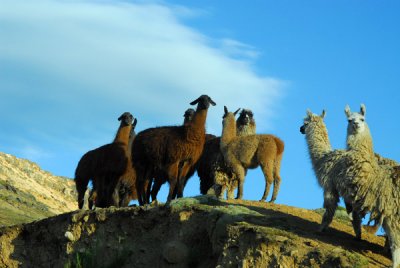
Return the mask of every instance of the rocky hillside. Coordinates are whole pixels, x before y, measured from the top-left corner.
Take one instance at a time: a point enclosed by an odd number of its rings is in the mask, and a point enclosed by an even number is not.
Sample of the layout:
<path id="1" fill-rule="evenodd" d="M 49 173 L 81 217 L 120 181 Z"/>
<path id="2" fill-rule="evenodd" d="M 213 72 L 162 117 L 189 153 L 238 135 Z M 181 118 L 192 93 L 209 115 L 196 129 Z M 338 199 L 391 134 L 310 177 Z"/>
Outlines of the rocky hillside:
<path id="1" fill-rule="evenodd" d="M 74 210 L 77 208 L 75 186 L 73 180 L 61 177 L 54 176 L 48 172 L 44 171 L 36 164 L 24 159 L 20 159 L 8 154 L 0 153 L 0 226 L 5 226 L 20 223 L 25 223 Z"/>
<path id="2" fill-rule="evenodd" d="M 384 251 L 384 238 L 368 234 L 363 235 L 363 241 L 355 241 L 350 224 L 335 220 L 327 233 L 321 234 L 316 233 L 321 218 L 320 214 L 308 210 L 262 202 L 238 201 L 220 201 L 210 196 L 201 196 L 193 198 L 184 198 L 173 201 L 169 207 L 163 205 L 143 207 L 115 208 L 76 211 L 53 217 L 29 224 L 0 228 L 0 267 L 387 267 L 392 263 Z"/>
<path id="3" fill-rule="evenodd" d="M 167 208 L 164 204 L 141 207 L 115 208 L 88 210 L 76 210 L 76 197 L 73 181 L 65 178 L 56 177 L 40 169 L 36 164 L 0 152 L 0 225 L 0 267 L 193 267 L 373 267 L 387 267 L 392 263 L 384 248 L 384 238 L 363 232 L 363 241 L 356 241 L 347 215 L 339 211 L 328 232 L 321 234 L 316 232 L 321 221 L 321 210 L 314 211 L 270 203 L 232 200 L 228 201 L 219 200 L 212 196 L 201 196 L 174 200 Z"/>

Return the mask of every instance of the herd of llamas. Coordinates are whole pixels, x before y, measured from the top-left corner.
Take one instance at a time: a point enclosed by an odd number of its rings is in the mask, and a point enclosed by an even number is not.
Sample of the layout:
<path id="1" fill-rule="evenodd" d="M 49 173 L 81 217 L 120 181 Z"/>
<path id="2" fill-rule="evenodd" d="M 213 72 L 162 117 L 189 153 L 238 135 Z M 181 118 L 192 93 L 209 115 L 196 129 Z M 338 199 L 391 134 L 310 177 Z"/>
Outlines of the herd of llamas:
<path id="1" fill-rule="evenodd" d="M 270 202 L 274 202 L 278 195 L 281 178 L 280 170 L 284 149 L 284 142 L 278 137 L 268 134 L 256 134 L 256 125 L 252 111 L 248 109 L 240 109 L 230 113 L 225 105 L 222 121 L 222 132 L 220 137 L 206 133 L 207 110 L 216 104 L 209 96 L 203 95 L 189 104 L 197 105 L 195 110 L 191 108 L 185 111 L 183 124 L 175 126 L 163 126 L 146 129 L 136 134 L 135 129 L 138 120 L 126 111 L 118 118 L 120 124 L 113 142 L 90 151 L 83 155 L 78 164 L 75 173 L 75 181 L 78 194 L 78 207 L 82 209 L 86 201 L 89 208 L 114 206 L 119 207 L 128 206 L 131 200 L 138 200 L 140 206 L 157 201 L 157 195 L 162 185 L 168 181 L 169 187 L 167 206 L 173 199 L 182 197 L 186 183 L 196 172 L 200 180 L 200 194 L 213 194 L 220 198 L 226 193 L 226 199 L 232 199 L 237 188 L 237 199 L 242 199 L 244 182 L 248 169 L 261 168 L 265 179 L 265 189 L 260 201 L 265 201 L 273 184 L 273 190 Z M 319 232 L 325 231 L 332 221 L 341 196 L 344 200 L 347 212 L 351 215 L 353 228 L 357 239 L 361 239 L 361 219 L 368 213 L 374 224 L 371 229 L 374 233 L 379 226 L 383 227 L 389 242 L 394 268 L 400 268 L 400 167 L 396 161 L 383 157 L 374 152 L 370 131 L 365 119 L 366 109 L 365 105 L 361 105 L 360 112 L 351 112 L 347 105 L 344 111 L 348 121 L 346 144 L 346 149 L 332 149 L 324 121 L 325 111 L 317 115 L 308 110 L 300 131 L 306 138 L 312 166 L 319 184 L 323 190 L 325 210 Z M 93 187 L 89 189 L 89 180 Z"/>

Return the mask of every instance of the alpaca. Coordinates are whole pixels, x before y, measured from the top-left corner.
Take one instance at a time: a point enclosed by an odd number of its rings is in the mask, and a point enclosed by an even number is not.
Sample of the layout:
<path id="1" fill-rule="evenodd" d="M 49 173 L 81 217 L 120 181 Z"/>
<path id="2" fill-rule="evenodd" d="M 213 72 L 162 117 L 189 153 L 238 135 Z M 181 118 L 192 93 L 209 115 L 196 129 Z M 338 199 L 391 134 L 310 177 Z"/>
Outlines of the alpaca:
<path id="1" fill-rule="evenodd" d="M 124 173 L 128 160 L 126 153 L 126 149 L 128 142 L 129 136 L 132 126 L 133 117 L 130 113 L 125 112 L 117 119 L 121 122 L 113 142 L 90 151 L 84 154 L 78 163 L 75 173 L 75 181 L 78 194 L 78 205 L 79 209 L 82 209 L 84 202 L 84 197 L 89 181 L 92 180 L 95 191 L 96 206 L 105 206 L 112 203 L 111 198 L 110 189 L 114 190 L 115 187 L 114 182 Z M 100 194 L 97 188 L 97 184 L 106 185 L 105 180 L 110 180 L 110 187 L 102 187 Z"/>
<path id="2" fill-rule="evenodd" d="M 185 183 L 185 179 L 189 171 L 198 160 L 203 150 L 205 139 L 205 124 L 207 116 L 207 112 L 210 105 L 217 105 L 208 95 L 203 95 L 189 104 L 193 105 L 197 104 L 197 108 L 194 114 L 191 122 L 183 126 L 175 126 L 151 128 L 143 131 L 138 134 L 133 143 L 132 152 L 132 158 L 137 174 L 137 183 L 138 199 L 140 204 L 149 203 L 149 199 L 146 193 L 148 192 L 148 185 L 152 182 L 152 177 L 155 171 L 166 175 L 170 186 L 167 201 L 168 204 L 173 198 L 175 189 L 177 198 L 182 197 Z"/>
<path id="3" fill-rule="evenodd" d="M 223 126 L 220 144 L 220 148 L 226 163 L 233 173 L 238 179 L 238 188 L 237 199 L 242 199 L 243 195 L 243 187 L 246 169 L 250 168 L 253 169 L 261 166 L 265 179 L 266 184 L 264 193 L 260 201 L 264 201 L 268 195 L 271 184 L 274 183 L 274 187 L 272 196 L 270 202 L 275 202 L 279 189 L 281 179 L 280 174 L 280 167 L 284 149 L 284 142 L 275 136 L 264 134 L 246 135 L 248 136 L 237 137 L 236 129 L 235 113 L 229 112 L 224 106 Z"/>
<path id="4" fill-rule="evenodd" d="M 213 136 L 213 138 L 207 139 L 205 143 L 203 153 L 198 164 L 197 171 L 200 181 L 200 190 L 201 194 L 207 194 L 209 189 L 213 187 L 214 192 L 218 198 L 222 198 L 223 194 L 227 191 L 226 196 L 228 200 L 234 198 L 234 191 L 238 185 L 238 181 L 235 175 L 227 168 L 220 149 L 220 137 Z M 256 133 L 256 126 L 252 111 L 248 109 L 242 109 L 236 122 L 237 126 L 237 136 L 242 136 L 254 134 Z"/>

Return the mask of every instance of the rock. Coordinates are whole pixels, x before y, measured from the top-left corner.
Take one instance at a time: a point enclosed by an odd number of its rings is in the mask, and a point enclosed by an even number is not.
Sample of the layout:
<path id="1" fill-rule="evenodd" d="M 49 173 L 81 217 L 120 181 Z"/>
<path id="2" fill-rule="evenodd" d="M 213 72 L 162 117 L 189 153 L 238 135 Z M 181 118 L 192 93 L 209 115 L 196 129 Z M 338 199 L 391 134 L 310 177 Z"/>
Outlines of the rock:
<path id="1" fill-rule="evenodd" d="M 188 259 L 189 251 L 186 245 L 183 243 L 179 241 L 170 241 L 164 246 L 162 254 L 163 254 L 163 257 L 168 263 L 173 264 L 183 264 L 187 263 Z"/>

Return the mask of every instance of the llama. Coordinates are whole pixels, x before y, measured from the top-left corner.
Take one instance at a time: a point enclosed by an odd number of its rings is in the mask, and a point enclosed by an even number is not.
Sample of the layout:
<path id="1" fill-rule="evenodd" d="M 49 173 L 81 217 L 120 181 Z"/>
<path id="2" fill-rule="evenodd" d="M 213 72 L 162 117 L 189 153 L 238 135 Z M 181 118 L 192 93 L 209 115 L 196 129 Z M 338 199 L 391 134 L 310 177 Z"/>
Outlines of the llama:
<path id="1" fill-rule="evenodd" d="M 135 118 L 131 131 L 130 135 L 127 149 L 128 163 L 126 169 L 124 173 L 119 180 L 116 188 L 115 189 L 114 198 L 118 199 L 118 207 L 124 207 L 128 206 L 130 201 L 137 199 L 136 180 L 136 172 L 132 164 L 131 154 L 131 150 L 134 139 L 136 137 L 135 128 L 137 122 L 136 118 Z"/>
<path id="2" fill-rule="evenodd" d="M 136 184 L 136 172 L 132 166 L 131 161 L 131 151 L 130 149 L 133 141 L 136 135 L 135 131 L 135 127 L 137 123 L 137 119 L 135 118 L 132 124 L 132 127 L 130 132 L 127 150 L 128 162 L 126 169 L 124 173 L 119 180 L 117 185 L 113 194 L 114 205 L 118 205 L 118 207 L 125 207 L 129 205 L 130 200 L 134 200 L 137 199 Z M 91 189 L 89 196 L 89 209 L 94 209 L 95 205 L 95 201 L 97 197 L 97 192 L 95 189 Z"/>
<path id="3" fill-rule="evenodd" d="M 167 176 L 165 173 L 164 175 L 162 171 L 155 171 L 153 175 L 154 177 L 154 183 L 152 187 L 151 188 L 151 194 L 152 202 L 157 200 L 157 195 L 162 185 L 167 182 Z M 183 124 L 184 126 L 189 124 L 192 120 L 195 113 L 195 109 L 190 108 L 185 111 L 184 116 L 184 120 Z M 194 175 L 195 169 L 196 171 L 195 166 L 193 166 L 186 176 L 184 186 L 187 182 L 190 177 Z M 174 197 L 177 195 L 176 190 L 174 193 Z M 207 133 L 206 136 L 208 135 Z"/>
<path id="4" fill-rule="evenodd" d="M 225 105 L 224 109 L 223 126 L 220 144 L 220 148 L 226 163 L 233 173 L 238 179 L 238 188 L 237 199 L 242 199 L 243 195 L 243 187 L 246 170 L 250 168 L 253 169 L 261 166 L 264 176 L 266 184 L 264 193 L 261 199 L 261 202 L 265 200 L 269 192 L 270 187 L 273 182 L 274 186 L 273 193 L 270 202 L 275 202 L 279 189 L 281 179 L 280 174 L 280 167 L 284 149 L 284 142 L 274 135 L 259 134 L 237 137 L 236 129 L 235 113 L 229 112 Z"/>
<path id="5" fill-rule="evenodd" d="M 364 104 L 361 104 L 359 113 L 350 111 L 350 107 L 347 105 L 345 108 L 345 112 L 348 122 L 346 144 L 347 150 L 358 149 L 362 149 L 359 147 L 366 146 L 368 149 L 371 144 L 370 138 L 363 138 L 367 135 L 370 136 L 369 129 L 365 122 L 366 108 Z M 383 157 L 375 152 L 374 154 L 379 166 L 383 166 L 387 165 L 393 167 L 398 167 L 399 165 L 397 162 L 391 159 Z M 379 227 L 379 225 L 376 221 L 373 226 L 365 226 L 364 228 L 370 233 L 375 233 Z M 368 140 L 367 144 L 364 143 Z"/>
<path id="6" fill-rule="evenodd" d="M 313 169 L 319 184 L 323 190 L 324 202 L 323 206 L 325 210 L 319 230 L 321 232 L 326 231 L 333 219 L 340 197 L 339 193 L 334 182 L 336 175 L 332 171 L 341 158 L 346 154 L 346 150 L 332 150 L 326 126 L 324 120 L 326 113 L 324 109 L 321 115 L 317 115 L 308 110 L 307 111 L 307 115 L 304 119 L 304 122 L 300 129 L 300 132 L 305 135 L 311 160 Z M 353 218 L 352 222 L 354 231 L 358 240 L 361 239 L 361 216 L 357 214 L 358 213 L 353 211 L 351 200 L 345 200 L 346 209 L 348 213 L 353 212 Z M 377 160 L 381 159 L 380 155 L 376 155 Z M 381 160 L 383 162 L 389 160 Z M 371 227 L 371 231 L 375 230 Z"/>
<path id="7" fill-rule="evenodd" d="M 335 212 L 340 195 L 344 198 L 346 204 L 350 204 L 353 211 L 353 228 L 356 234 L 356 239 L 361 239 L 361 225 L 360 218 L 370 211 L 371 219 L 379 222 L 383 222 L 383 227 L 388 236 L 390 241 L 393 258 L 394 267 L 398 268 L 399 262 L 399 247 L 400 243 L 399 236 L 399 199 L 400 195 L 397 168 L 386 166 L 379 166 L 377 159 L 372 149 L 372 139 L 369 134 L 369 129 L 365 126 L 363 135 L 365 139 L 358 148 L 354 148 L 350 150 L 338 150 L 332 151 L 327 133 L 326 127 L 323 121 L 325 114 L 324 110 L 321 116 L 315 115 L 307 110 L 307 116 L 304 120 L 304 123 L 300 130 L 306 137 L 312 163 L 317 178 L 324 191 L 324 206 L 326 210 L 321 223 L 320 231 L 324 231 L 329 226 Z"/>
<path id="8" fill-rule="evenodd" d="M 228 200 L 234 198 L 234 191 L 238 185 L 238 180 L 227 167 L 223 158 L 220 148 L 220 137 L 211 136 L 210 139 L 206 139 L 203 152 L 198 164 L 197 171 L 200 181 L 200 190 L 201 194 L 207 194 L 208 190 L 213 187 L 214 192 L 218 198 L 222 198 L 223 194 L 227 191 L 226 196 Z M 242 109 L 236 122 L 237 126 L 237 136 L 242 136 L 254 134 L 256 133 L 256 126 L 252 111 L 248 109 Z"/>
<path id="9" fill-rule="evenodd" d="M 400 177 L 399 168 L 389 165 L 379 165 L 373 149 L 373 144 L 368 125 L 364 118 L 366 108 L 362 105 L 360 114 L 351 113 L 347 106 L 345 112 L 349 122 L 347 142 L 351 147 L 340 161 L 332 172 L 341 181 L 336 181 L 337 187 L 340 194 L 352 201 L 353 209 L 361 215 L 370 214 L 370 218 L 382 226 L 388 238 L 392 254 L 393 268 L 400 268 L 400 262 Z M 363 120 L 354 120 L 360 118 L 361 115 Z"/>
<path id="10" fill-rule="evenodd" d="M 198 160 L 203 150 L 205 139 L 205 124 L 207 116 L 207 112 L 210 105 L 217 105 L 208 95 L 203 95 L 189 104 L 193 105 L 197 104 L 197 108 L 190 123 L 182 126 L 175 126 L 151 128 L 143 131 L 138 134 L 133 143 L 132 152 L 132 158 L 137 174 L 137 183 L 138 199 L 140 204 L 149 203 L 148 188 L 151 182 L 154 172 L 161 172 L 161 175 L 166 175 L 170 186 L 167 201 L 168 204 L 175 196 L 174 192 L 176 189 L 176 196 L 179 198 L 183 196 L 183 191 L 185 183 L 185 179 L 189 171 Z"/>
<path id="11" fill-rule="evenodd" d="M 327 175 L 331 171 L 338 160 L 345 152 L 344 150 L 332 150 L 326 126 L 324 120 L 327 111 L 323 110 L 320 116 L 314 114 L 309 110 L 307 110 L 307 115 L 304 119 L 303 125 L 300 128 L 300 132 L 305 135 L 311 160 L 313 169 L 320 187 L 323 189 L 324 202 L 323 206 L 325 210 L 319 231 L 324 232 L 331 223 L 339 201 L 339 195 L 332 182 L 331 178 Z M 349 214 L 352 210 L 350 203 L 345 201 L 347 211 Z M 358 228 L 354 228 L 355 232 L 357 233 Z"/>
<path id="12" fill-rule="evenodd" d="M 84 197 L 89 181 L 92 180 L 94 188 L 94 196 L 92 193 L 91 201 L 96 200 L 96 206 L 106 206 L 112 202 L 109 192 L 114 190 L 115 187 L 114 182 L 124 173 L 128 160 L 126 149 L 128 142 L 130 132 L 132 128 L 133 117 L 130 113 L 125 112 L 117 119 L 121 122 L 113 142 L 102 146 L 88 152 L 83 155 L 78 163 L 75 173 L 75 181 L 78 194 L 78 205 L 79 209 L 82 209 L 84 202 Z M 109 187 L 101 187 L 101 194 L 97 189 L 97 185 L 107 185 L 106 180 L 110 180 L 111 184 Z"/>

